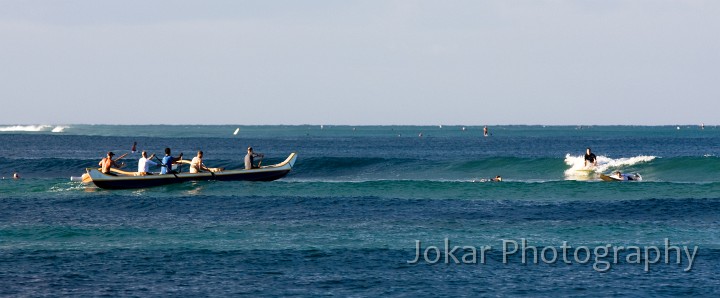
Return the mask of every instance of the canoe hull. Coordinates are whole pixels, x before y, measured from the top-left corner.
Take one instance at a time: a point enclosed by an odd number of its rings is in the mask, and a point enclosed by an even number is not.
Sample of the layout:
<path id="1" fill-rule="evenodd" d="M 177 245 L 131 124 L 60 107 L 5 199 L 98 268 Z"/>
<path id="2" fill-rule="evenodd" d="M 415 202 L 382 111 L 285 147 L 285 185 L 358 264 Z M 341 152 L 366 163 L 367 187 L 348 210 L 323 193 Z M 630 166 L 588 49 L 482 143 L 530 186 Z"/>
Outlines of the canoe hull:
<path id="1" fill-rule="evenodd" d="M 285 161 L 279 164 L 250 170 L 231 170 L 213 173 L 209 172 L 195 173 L 188 173 L 157 175 L 140 175 L 140 173 L 118 171 L 114 170 L 112 175 L 101 173 L 98 169 L 90 168 L 86 169 L 88 175 L 96 186 L 106 189 L 134 189 L 160 186 L 185 182 L 190 181 L 207 181 L 211 180 L 224 181 L 271 181 L 279 179 L 285 176 L 291 171 L 296 159 L 296 154 L 292 153 Z"/>
<path id="2" fill-rule="evenodd" d="M 151 178 L 131 179 L 93 179 L 92 182 L 98 187 L 106 189 L 131 189 L 153 187 L 173 184 L 191 181 L 208 181 L 212 180 L 223 181 L 271 181 L 279 179 L 287 175 L 291 170 L 253 173 L 248 173 L 240 175 L 212 176 L 188 177 L 183 174 L 171 175 L 160 175 L 142 176 Z M 153 177 L 156 176 L 170 176 L 170 179 L 158 179 Z"/>

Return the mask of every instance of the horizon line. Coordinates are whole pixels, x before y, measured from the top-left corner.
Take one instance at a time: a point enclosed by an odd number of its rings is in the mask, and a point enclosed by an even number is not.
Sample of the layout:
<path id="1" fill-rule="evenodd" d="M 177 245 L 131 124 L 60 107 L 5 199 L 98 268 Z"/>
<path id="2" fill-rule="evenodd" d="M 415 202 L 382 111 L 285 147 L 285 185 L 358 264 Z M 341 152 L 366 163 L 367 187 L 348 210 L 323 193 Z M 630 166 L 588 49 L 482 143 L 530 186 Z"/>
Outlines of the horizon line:
<path id="1" fill-rule="evenodd" d="M 551 127 L 574 126 L 643 126 L 647 127 L 658 126 L 720 126 L 719 124 L 710 123 L 690 124 L 686 123 L 666 124 L 446 124 L 442 123 L 432 124 L 339 124 L 317 123 L 291 124 L 244 124 L 234 123 L 212 124 L 202 123 L 166 124 L 148 123 L 126 124 L 98 123 L 73 123 L 51 124 L 0 124 L 0 126 L 6 127 L 19 126 L 55 126 L 78 125 L 86 125 L 91 126 L 96 125 L 119 126 L 355 126 L 359 127 L 378 126 L 453 126 L 464 127 L 503 126 L 540 126 Z"/>

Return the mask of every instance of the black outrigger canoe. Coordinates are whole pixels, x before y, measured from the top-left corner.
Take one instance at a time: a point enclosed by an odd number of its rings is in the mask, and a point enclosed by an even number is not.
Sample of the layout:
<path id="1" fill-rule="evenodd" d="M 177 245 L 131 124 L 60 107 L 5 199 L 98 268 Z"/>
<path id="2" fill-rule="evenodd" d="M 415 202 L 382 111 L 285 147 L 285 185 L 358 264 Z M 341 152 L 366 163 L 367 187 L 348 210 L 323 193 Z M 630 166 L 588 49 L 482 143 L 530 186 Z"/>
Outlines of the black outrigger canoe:
<path id="1" fill-rule="evenodd" d="M 111 189 L 128 189 L 152 187 L 177 183 L 188 181 L 204 181 L 208 180 L 229 181 L 272 181 L 282 178 L 290 172 L 295 162 L 297 157 L 296 153 L 291 153 L 287 159 L 281 163 L 250 170 L 241 169 L 237 170 L 228 170 L 213 172 L 189 173 L 185 173 L 158 175 L 142 175 L 137 172 L 128 172 L 115 169 L 111 169 L 112 175 L 105 174 L 101 172 L 96 168 L 86 168 L 87 175 L 83 175 L 84 177 L 83 181 L 90 181 L 100 188 Z"/>

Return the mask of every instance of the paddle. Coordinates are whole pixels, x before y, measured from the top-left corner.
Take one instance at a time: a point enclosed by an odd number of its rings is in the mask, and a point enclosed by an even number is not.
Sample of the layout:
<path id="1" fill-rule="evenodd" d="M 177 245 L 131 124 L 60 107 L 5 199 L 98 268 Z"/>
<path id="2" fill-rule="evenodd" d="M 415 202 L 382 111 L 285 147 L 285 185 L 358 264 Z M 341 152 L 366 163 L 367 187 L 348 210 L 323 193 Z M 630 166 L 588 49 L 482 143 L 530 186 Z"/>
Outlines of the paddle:
<path id="1" fill-rule="evenodd" d="M 126 154 L 123 154 L 117 158 L 112 161 L 115 162 L 119 169 L 120 168 L 121 168 L 125 166 L 124 162 L 122 165 L 117 164 L 117 161 L 125 157 L 128 153 L 124 153 Z"/>
<path id="2" fill-rule="evenodd" d="M 156 156 L 153 153 L 153 157 L 156 161 L 157 160 L 159 166 L 163 167 L 164 166 L 165 166 L 161 159 Z"/>
<path id="3" fill-rule="evenodd" d="M 126 164 L 125 163 L 119 164 L 117 164 L 117 161 L 123 158 L 128 155 L 128 153 L 124 153 L 126 154 L 123 154 L 119 157 L 114 160 L 114 161 L 118 166 L 119 169 L 124 168 Z"/>
<path id="4" fill-rule="evenodd" d="M 182 163 L 177 163 L 178 165 L 178 173 L 181 173 L 182 171 Z M 181 152 L 179 156 L 179 157 L 178 161 L 182 161 L 183 153 Z"/>
<path id="5" fill-rule="evenodd" d="M 167 170 L 169 174 L 172 170 L 172 167 L 173 166 L 164 164 L 161 159 L 157 158 L 159 157 L 153 155 L 153 157 L 158 161 L 160 166 L 164 166 L 167 167 Z M 182 161 L 182 153 L 180 153 L 179 157 L 176 164 L 178 164 L 178 173 L 182 172 L 181 171 L 182 162 L 181 164 L 179 161 Z"/>
<path id="6" fill-rule="evenodd" d="M 118 162 L 117 161 L 123 158 L 127 155 L 128 155 L 128 153 L 124 153 L 126 154 L 123 154 L 114 160 L 114 161 Z"/>

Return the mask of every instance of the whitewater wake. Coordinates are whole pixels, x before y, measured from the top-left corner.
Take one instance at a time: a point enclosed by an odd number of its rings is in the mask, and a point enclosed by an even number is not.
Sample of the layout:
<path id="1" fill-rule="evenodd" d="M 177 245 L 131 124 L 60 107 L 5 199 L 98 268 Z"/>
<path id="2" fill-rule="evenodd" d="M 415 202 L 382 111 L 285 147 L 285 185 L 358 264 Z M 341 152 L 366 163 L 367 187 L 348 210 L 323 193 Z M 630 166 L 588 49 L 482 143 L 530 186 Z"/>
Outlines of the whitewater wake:
<path id="1" fill-rule="evenodd" d="M 641 155 L 639 156 L 624 158 L 619 158 L 615 159 L 604 156 L 597 156 L 597 166 L 589 173 L 604 173 L 609 170 L 618 170 L 622 168 L 642 163 L 646 163 L 654 160 L 657 156 L 649 156 Z M 565 176 L 569 178 L 588 175 L 587 169 L 585 166 L 583 155 L 577 156 L 573 156 L 569 154 L 566 154 L 564 162 L 571 167 L 565 171 Z"/>

